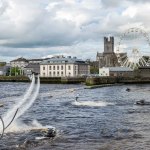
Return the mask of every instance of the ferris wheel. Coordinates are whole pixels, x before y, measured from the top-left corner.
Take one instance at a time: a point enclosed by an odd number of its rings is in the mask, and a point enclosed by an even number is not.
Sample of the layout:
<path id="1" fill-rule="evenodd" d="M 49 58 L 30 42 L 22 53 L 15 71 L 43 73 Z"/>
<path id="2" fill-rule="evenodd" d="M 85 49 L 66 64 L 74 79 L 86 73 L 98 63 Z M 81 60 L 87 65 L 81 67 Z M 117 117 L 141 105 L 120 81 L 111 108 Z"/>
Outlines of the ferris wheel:
<path id="1" fill-rule="evenodd" d="M 118 44 L 116 48 L 116 55 L 121 66 L 128 67 L 129 67 L 133 69 L 144 66 L 149 66 L 150 64 L 150 42 L 148 34 L 142 29 L 138 28 L 131 28 L 129 29 L 123 33 L 123 34 L 120 38 Z"/>

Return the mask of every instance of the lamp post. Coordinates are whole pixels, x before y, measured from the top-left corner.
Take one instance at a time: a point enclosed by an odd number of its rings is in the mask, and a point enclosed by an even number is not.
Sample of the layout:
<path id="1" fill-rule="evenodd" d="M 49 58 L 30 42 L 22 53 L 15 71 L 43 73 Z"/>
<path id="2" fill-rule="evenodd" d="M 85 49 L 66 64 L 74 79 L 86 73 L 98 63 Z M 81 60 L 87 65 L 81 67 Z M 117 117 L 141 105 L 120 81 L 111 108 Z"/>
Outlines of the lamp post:
<path id="1" fill-rule="evenodd" d="M 11 65 L 10 68 L 9 76 L 11 76 Z"/>

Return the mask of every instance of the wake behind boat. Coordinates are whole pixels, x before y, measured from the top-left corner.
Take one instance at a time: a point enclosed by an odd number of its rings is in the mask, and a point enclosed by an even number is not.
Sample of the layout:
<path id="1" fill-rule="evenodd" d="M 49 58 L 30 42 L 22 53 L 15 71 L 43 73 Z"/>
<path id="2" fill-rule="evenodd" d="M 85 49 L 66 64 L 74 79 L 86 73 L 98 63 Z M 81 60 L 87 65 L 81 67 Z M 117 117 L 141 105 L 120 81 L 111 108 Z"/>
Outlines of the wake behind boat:
<path id="1" fill-rule="evenodd" d="M 100 101 L 87 101 L 83 100 L 85 101 L 81 101 L 77 100 L 80 98 L 78 97 L 76 97 L 75 100 L 75 102 L 73 102 L 73 105 L 79 106 L 83 106 L 96 107 L 103 107 L 109 105 L 113 105 L 113 103 L 111 103 Z"/>

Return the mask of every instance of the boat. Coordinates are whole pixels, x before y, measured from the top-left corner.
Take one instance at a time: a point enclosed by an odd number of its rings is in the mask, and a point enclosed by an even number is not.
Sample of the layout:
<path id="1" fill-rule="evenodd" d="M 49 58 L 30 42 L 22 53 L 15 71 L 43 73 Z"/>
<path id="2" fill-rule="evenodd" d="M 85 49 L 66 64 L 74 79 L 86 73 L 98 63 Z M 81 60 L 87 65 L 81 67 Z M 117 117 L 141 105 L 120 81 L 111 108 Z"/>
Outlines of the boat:
<path id="1" fill-rule="evenodd" d="M 126 91 L 129 92 L 132 90 L 129 88 L 127 88 Z"/>
<path id="2" fill-rule="evenodd" d="M 143 99 L 138 101 L 137 100 L 136 105 L 150 105 L 150 102 L 146 101 Z"/>
<path id="3" fill-rule="evenodd" d="M 3 107 L 5 105 L 1 104 L 0 103 L 0 107 Z"/>

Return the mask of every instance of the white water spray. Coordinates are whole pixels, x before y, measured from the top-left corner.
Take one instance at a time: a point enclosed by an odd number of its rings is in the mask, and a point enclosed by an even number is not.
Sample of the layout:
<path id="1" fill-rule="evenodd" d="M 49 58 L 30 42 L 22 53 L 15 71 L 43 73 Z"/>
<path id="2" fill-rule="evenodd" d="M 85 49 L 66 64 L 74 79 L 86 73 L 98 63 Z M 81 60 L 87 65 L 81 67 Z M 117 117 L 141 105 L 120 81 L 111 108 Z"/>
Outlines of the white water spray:
<path id="1" fill-rule="evenodd" d="M 108 105 L 113 105 L 113 103 L 109 103 L 101 101 L 76 101 L 71 104 L 78 106 L 83 106 L 96 107 L 104 107 Z"/>
<path id="2" fill-rule="evenodd" d="M 21 109 L 20 108 L 15 118 L 16 119 L 22 115 L 23 113 L 24 115 L 24 112 L 30 108 L 36 99 L 39 93 L 40 85 L 40 80 L 38 75 L 36 90 L 35 88 L 35 90 L 33 94 L 32 94 L 30 99 L 28 100 L 30 101 L 28 101 L 23 105 Z"/>
<path id="3" fill-rule="evenodd" d="M 18 108 L 19 108 L 26 102 L 28 98 L 31 94 L 33 90 L 35 83 L 35 77 L 33 73 L 32 80 L 32 81 L 29 88 L 27 90 L 23 96 L 21 96 L 20 100 L 19 98 L 19 103 L 15 104 L 12 109 L 11 107 L 10 110 L 5 114 L 4 115 L 3 119 L 6 125 L 9 123 L 7 122 L 11 122 L 10 121 Z"/>

